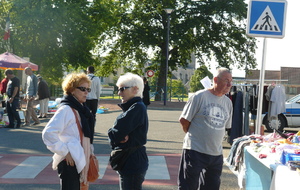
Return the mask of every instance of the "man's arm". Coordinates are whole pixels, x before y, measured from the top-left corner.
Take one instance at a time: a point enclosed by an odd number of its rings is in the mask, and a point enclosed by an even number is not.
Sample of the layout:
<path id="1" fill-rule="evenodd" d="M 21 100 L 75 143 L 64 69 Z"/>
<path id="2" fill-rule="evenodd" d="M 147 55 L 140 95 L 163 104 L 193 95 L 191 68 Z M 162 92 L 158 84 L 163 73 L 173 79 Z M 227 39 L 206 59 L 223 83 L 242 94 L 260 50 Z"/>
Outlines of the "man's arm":
<path id="1" fill-rule="evenodd" d="M 37 95 L 38 85 L 38 81 L 36 76 L 34 75 L 33 74 L 32 83 L 34 88 L 33 97 L 36 97 Z"/>
<path id="2" fill-rule="evenodd" d="M 187 133 L 190 125 L 190 122 L 187 120 L 183 118 L 179 118 L 181 119 L 179 121 L 181 125 L 184 132 Z"/>

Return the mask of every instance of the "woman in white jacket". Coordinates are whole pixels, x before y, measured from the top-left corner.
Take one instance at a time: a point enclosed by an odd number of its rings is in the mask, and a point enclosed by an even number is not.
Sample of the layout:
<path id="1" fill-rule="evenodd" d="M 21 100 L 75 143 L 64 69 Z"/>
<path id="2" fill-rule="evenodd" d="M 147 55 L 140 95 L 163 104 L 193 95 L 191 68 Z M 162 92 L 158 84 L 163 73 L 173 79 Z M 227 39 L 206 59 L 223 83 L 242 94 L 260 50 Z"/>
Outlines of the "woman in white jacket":
<path id="1" fill-rule="evenodd" d="M 83 73 L 77 73 L 79 74 L 72 73 L 67 76 L 62 83 L 62 87 L 65 95 L 59 108 L 43 130 L 42 135 L 43 140 L 48 149 L 54 153 L 52 166 L 54 170 L 58 170 L 59 177 L 61 178 L 61 190 L 79 190 L 81 185 L 82 186 L 88 187 L 87 176 L 90 155 L 93 149 L 94 122 L 94 118 L 89 109 L 85 105 L 86 98 L 89 91 L 91 82 L 87 76 Z M 79 130 L 81 128 L 83 135 L 83 137 L 81 141 Z M 78 126 L 76 120 L 78 118 L 80 128 Z M 77 115 L 76 119 L 75 113 Z"/>

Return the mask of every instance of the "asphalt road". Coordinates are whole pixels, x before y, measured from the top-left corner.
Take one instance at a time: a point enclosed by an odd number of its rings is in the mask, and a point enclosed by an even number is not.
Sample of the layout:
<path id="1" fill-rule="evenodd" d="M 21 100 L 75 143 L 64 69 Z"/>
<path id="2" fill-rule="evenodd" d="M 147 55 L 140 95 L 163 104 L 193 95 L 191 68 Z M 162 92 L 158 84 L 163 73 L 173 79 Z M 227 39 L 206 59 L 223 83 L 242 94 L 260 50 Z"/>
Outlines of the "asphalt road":
<path id="1" fill-rule="evenodd" d="M 148 109 L 149 121 L 148 143 L 146 144 L 148 154 L 175 154 L 178 156 L 181 152 L 182 142 L 184 134 L 178 122 L 178 120 L 181 110 L 176 110 Z M 53 154 L 48 150 L 47 150 L 41 139 L 41 132 L 49 119 L 42 119 L 40 125 L 36 126 L 25 127 L 18 129 L 12 129 L 0 128 L 0 154 L 24 154 L 28 155 L 37 154 Z M 120 111 L 112 111 L 107 113 L 97 115 L 95 139 L 94 142 L 95 150 L 95 154 L 110 154 L 110 148 L 108 143 L 107 130 L 112 126 L 115 119 L 120 113 Z M 20 184 L 0 183 L 0 190 L 15 190 L 19 189 L 32 190 L 50 190 L 59 189 L 59 184 Z M 237 177 L 224 165 L 223 170 L 221 186 L 221 190 L 235 190 L 239 189 L 237 182 Z M 143 190 L 173 190 L 177 189 L 177 185 L 160 185 L 152 184 L 152 185 L 143 185 Z M 90 190 L 117 190 L 119 189 L 117 184 L 91 184 Z M 231 146 L 224 141 L 224 157 L 228 155 Z"/>

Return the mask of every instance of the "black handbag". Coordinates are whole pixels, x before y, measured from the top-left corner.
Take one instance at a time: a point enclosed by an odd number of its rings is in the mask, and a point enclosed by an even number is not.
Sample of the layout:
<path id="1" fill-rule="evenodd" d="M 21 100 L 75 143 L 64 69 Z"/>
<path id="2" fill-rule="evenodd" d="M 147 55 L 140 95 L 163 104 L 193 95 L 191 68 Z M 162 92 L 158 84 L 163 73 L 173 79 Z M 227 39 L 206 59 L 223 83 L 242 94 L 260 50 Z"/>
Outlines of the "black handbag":
<path id="1" fill-rule="evenodd" d="M 124 149 L 120 149 L 114 150 L 111 152 L 110 159 L 109 159 L 112 169 L 117 171 L 121 170 L 124 166 L 129 156 L 139 148 L 142 146 L 137 146 L 139 147 L 132 147 Z"/>

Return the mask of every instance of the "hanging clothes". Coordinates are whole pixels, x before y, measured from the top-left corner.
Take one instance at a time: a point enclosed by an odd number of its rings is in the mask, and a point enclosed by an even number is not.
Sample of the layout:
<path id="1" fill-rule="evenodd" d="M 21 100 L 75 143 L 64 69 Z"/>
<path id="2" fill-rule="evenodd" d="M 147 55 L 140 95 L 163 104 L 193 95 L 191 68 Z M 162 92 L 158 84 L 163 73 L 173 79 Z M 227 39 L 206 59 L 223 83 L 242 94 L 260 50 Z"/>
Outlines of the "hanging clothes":
<path id="1" fill-rule="evenodd" d="M 250 111 L 252 115 L 251 119 L 256 119 L 257 112 L 258 100 L 258 95 L 259 87 L 257 85 L 253 85 L 253 90 L 250 96 Z M 266 113 L 268 110 L 269 104 L 269 100 L 268 102 L 265 95 L 263 96 L 262 109 L 262 114 Z M 267 94 L 266 93 L 268 89 L 268 86 L 264 86 L 263 89 L 263 94 Z"/>
<path id="2" fill-rule="evenodd" d="M 270 102 L 272 102 L 271 109 L 269 110 L 270 114 L 270 117 L 277 117 L 278 114 L 283 113 L 286 111 L 285 103 L 286 99 L 285 88 L 283 85 L 276 85 L 274 89 L 272 91 Z"/>
<path id="3" fill-rule="evenodd" d="M 271 112 L 270 112 L 272 104 L 271 98 L 272 92 L 275 87 L 275 85 L 269 85 L 267 89 L 267 92 L 265 94 L 266 100 L 269 101 L 268 108 L 268 120 L 272 119 L 271 118 Z"/>
<path id="4" fill-rule="evenodd" d="M 230 136 L 229 143 L 232 144 L 234 139 L 242 136 L 243 122 L 243 93 L 240 91 L 239 91 L 234 95 L 236 95 L 234 99 L 235 99 L 234 101 L 232 121 L 232 126 L 230 132 Z"/>

